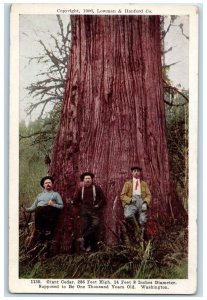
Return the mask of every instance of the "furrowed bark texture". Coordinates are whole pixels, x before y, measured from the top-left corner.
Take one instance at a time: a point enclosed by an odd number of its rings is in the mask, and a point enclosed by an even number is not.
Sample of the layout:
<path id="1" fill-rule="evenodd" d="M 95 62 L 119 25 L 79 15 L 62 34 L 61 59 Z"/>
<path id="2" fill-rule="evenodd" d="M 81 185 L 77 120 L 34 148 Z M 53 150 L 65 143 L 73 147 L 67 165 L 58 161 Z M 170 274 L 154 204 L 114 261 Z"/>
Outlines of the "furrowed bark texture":
<path id="1" fill-rule="evenodd" d="M 170 180 L 168 154 L 166 140 L 166 132 L 161 63 L 160 22 L 159 16 L 85 16 L 71 16 L 72 28 L 72 38 L 71 53 L 69 59 L 62 113 L 59 128 L 53 150 L 53 157 L 50 172 L 56 179 L 56 188 L 61 194 L 65 202 L 72 198 L 79 181 L 79 175 L 86 170 L 94 173 L 96 181 L 104 190 L 107 200 L 107 205 L 104 212 L 105 240 L 108 244 L 116 243 L 119 232 L 122 210 L 120 199 L 120 193 L 124 182 L 131 177 L 130 167 L 136 163 L 143 168 L 143 179 L 149 184 L 152 195 L 152 202 L 150 210 L 150 217 L 161 222 L 171 217 L 178 218 L 185 215 L 182 205 L 176 195 Z M 72 207 L 66 205 L 59 226 L 60 243 L 65 244 L 64 239 L 69 241 L 73 233 L 71 222 L 76 221 L 76 211 L 71 213 Z M 67 245 L 60 246 L 66 249 Z"/>

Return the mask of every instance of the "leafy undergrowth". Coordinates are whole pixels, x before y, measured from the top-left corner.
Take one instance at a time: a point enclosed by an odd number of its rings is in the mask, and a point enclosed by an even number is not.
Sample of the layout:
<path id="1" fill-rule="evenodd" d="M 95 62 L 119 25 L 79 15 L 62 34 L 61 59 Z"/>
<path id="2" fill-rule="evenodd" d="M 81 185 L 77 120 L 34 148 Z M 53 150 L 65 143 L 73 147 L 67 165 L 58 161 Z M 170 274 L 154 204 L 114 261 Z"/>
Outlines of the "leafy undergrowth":
<path id="1" fill-rule="evenodd" d="M 175 227 L 176 228 L 169 228 L 157 237 L 152 240 L 145 243 L 143 248 L 139 243 L 133 246 L 125 245 L 118 245 L 111 247 L 104 245 L 101 246 L 99 251 L 91 253 L 73 254 L 72 255 L 66 254 L 59 255 L 46 259 L 40 259 L 35 263 L 28 262 L 24 261 L 20 262 L 19 274 L 20 278 L 134 278 L 147 279 L 151 278 L 172 279 L 182 279 L 187 278 L 188 270 L 187 250 L 188 248 L 188 238 L 187 229 Z"/>

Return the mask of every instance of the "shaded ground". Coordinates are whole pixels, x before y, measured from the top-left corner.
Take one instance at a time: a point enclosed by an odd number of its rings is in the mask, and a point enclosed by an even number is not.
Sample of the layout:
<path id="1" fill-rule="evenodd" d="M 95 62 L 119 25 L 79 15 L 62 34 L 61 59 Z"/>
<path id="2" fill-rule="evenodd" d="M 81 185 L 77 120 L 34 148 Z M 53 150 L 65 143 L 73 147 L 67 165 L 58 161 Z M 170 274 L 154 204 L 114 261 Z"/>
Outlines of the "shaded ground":
<path id="1" fill-rule="evenodd" d="M 65 254 L 59 255 L 46 259 L 44 255 L 44 247 L 42 251 L 32 262 L 28 260 L 20 260 L 19 278 L 142 278 L 181 279 L 187 278 L 188 270 L 187 250 L 188 248 L 188 234 L 187 229 L 179 225 L 169 226 L 169 227 L 157 237 L 153 240 L 147 242 L 143 248 L 139 242 L 133 246 L 129 245 L 119 245 L 112 247 L 108 247 L 105 245 L 101 245 L 100 250 L 92 253 L 72 254 L 73 255 Z"/>

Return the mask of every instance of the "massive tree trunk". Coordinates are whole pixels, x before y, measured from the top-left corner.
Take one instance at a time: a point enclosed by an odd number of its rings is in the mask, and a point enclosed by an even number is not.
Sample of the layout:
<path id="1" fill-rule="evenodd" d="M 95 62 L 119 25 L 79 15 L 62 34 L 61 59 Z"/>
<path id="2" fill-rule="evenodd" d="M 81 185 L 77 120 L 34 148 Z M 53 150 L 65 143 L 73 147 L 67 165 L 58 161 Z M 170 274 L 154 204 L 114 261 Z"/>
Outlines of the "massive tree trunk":
<path id="1" fill-rule="evenodd" d="M 109 244 L 116 244 L 122 213 L 120 194 L 124 181 L 130 178 L 130 167 L 136 163 L 143 168 L 143 178 L 149 185 L 152 195 L 152 202 L 150 210 L 150 220 L 152 217 L 160 223 L 170 218 L 179 218 L 185 215 L 181 202 L 176 195 L 170 179 L 168 153 L 166 139 L 166 131 L 161 61 L 160 26 L 160 16 L 71 16 L 72 28 L 72 42 L 65 88 L 65 92 L 59 129 L 54 145 L 52 162 L 50 172 L 56 179 L 56 188 L 61 194 L 66 205 L 58 228 L 59 232 L 61 251 L 67 248 L 65 241 L 70 241 L 72 232 L 71 222 L 75 220 L 76 225 L 77 210 L 71 213 L 72 207 L 67 203 L 72 199 L 79 181 L 79 175 L 86 170 L 94 173 L 96 181 L 104 190 L 107 200 L 107 205 L 104 212 L 105 240 Z"/>

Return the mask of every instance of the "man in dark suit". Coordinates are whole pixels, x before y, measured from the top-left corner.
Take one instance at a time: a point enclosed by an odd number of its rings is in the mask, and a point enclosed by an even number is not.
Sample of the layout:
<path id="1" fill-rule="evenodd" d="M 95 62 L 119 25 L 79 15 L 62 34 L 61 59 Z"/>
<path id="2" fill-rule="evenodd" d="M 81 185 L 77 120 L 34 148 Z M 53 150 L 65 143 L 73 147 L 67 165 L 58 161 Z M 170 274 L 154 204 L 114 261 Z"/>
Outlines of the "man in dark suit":
<path id="1" fill-rule="evenodd" d="M 104 194 L 102 190 L 99 186 L 95 185 L 93 181 L 94 177 L 94 174 L 90 172 L 84 172 L 80 177 L 81 181 L 83 182 L 83 186 L 79 188 L 74 200 L 75 204 L 80 204 L 81 208 L 81 212 L 82 220 L 83 225 L 82 236 L 79 240 L 82 245 L 82 249 L 87 251 L 96 250 L 97 244 L 102 212 L 105 202 L 105 198 Z"/>

